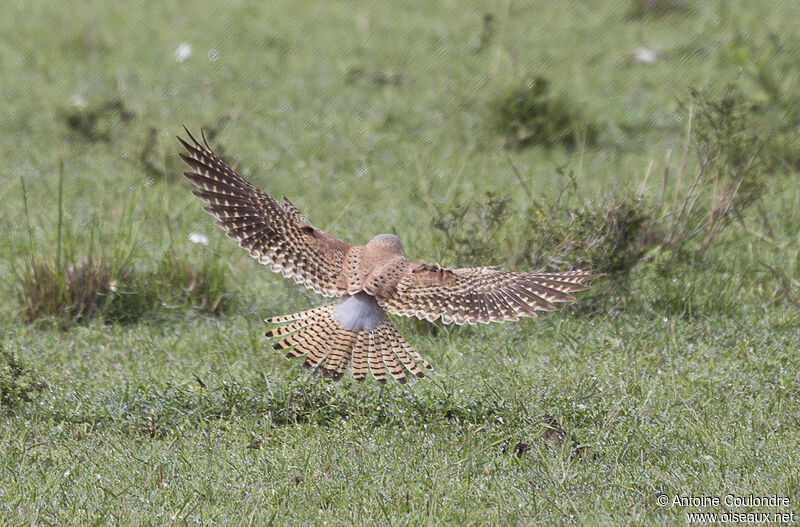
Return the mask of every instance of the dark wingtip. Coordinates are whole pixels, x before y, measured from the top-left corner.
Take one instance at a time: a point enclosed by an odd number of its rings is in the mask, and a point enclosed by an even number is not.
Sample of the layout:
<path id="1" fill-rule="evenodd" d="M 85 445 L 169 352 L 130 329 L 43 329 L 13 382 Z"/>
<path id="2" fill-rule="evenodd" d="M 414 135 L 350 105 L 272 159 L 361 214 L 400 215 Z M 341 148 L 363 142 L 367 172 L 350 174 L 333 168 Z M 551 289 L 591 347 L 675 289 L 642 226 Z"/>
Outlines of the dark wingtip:
<path id="1" fill-rule="evenodd" d="M 276 343 L 272 346 L 273 350 L 279 350 L 283 349 L 280 344 L 281 343 Z"/>
<path id="2" fill-rule="evenodd" d="M 186 133 L 192 141 L 196 146 L 201 146 L 200 144 L 191 133 L 185 125 L 183 127 Z M 179 136 L 178 138 L 185 146 L 186 144 Z M 202 133 L 202 128 L 201 131 Z"/>
<path id="3" fill-rule="evenodd" d="M 179 136 L 175 136 L 185 149 L 190 150 L 192 149 L 191 145 L 190 145 L 181 137 Z"/>
<path id="4" fill-rule="evenodd" d="M 420 371 L 416 373 L 416 376 L 419 378 L 424 378 L 425 376 L 425 374 L 421 371 Z"/>
<path id="5" fill-rule="evenodd" d="M 192 194 L 208 203 L 209 202 L 209 198 L 204 196 L 203 193 L 204 191 L 201 189 L 196 189 L 192 191 Z M 185 176 L 191 180 L 192 178 L 193 177 L 186 175 L 189 174 L 193 174 L 191 173 L 184 173 Z"/>
<path id="6" fill-rule="evenodd" d="M 381 384 L 385 384 L 387 383 L 387 379 L 378 379 L 377 381 Z"/>
<path id="7" fill-rule="evenodd" d="M 264 336 L 267 338 L 271 338 L 273 335 L 273 330 L 269 330 L 265 332 Z"/>
<path id="8" fill-rule="evenodd" d="M 409 381 L 408 380 L 406 377 L 402 377 L 398 379 L 398 382 L 401 384 L 405 384 Z"/>

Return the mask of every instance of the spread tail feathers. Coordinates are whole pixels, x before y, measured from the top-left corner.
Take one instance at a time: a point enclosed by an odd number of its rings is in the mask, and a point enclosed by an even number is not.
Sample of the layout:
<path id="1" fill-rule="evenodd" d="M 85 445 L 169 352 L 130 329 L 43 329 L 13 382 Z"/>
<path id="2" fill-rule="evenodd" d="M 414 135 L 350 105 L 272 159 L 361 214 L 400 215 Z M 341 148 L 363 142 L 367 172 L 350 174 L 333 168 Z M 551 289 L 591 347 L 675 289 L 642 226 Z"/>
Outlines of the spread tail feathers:
<path id="1" fill-rule="evenodd" d="M 385 317 L 372 329 L 347 330 L 341 325 L 334 312 L 336 302 L 299 313 L 265 319 L 269 324 L 285 324 L 264 333 L 267 338 L 282 337 L 272 347 L 277 350 L 286 350 L 286 357 L 305 357 L 304 366 L 316 369 L 321 367 L 322 375 L 337 381 L 343 377 L 349 364 L 352 363 L 353 379 L 364 382 L 369 372 L 380 384 L 387 381 L 387 372 L 400 383 L 407 383 L 406 371 L 420 378 L 425 376 L 417 363 L 428 369 L 432 369 L 431 365 L 406 341 L 391 321 Z"/>

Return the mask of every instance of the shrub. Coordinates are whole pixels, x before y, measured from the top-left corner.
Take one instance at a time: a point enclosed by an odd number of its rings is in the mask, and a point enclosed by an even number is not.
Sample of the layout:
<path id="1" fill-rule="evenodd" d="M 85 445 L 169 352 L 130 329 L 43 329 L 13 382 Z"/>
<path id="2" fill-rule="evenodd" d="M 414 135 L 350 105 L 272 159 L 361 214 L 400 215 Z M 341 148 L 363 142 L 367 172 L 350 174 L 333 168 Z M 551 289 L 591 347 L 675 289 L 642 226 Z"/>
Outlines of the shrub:
<path id="1" fill-rule="evenodd" d="M 485 199 L 468 201 L 439 211 L 433 220 L 432 225 L 443 233 L 445 257 L 458 266 L 501 265 L 505 268 L 527 268 L 533 270 L 563 271 L 577 269 L 591 269 L 611 275 L 615 284 L 625 284 L 624 279 L 645 254 L 660 243 L 660 232 L 653 218 L 653 209 L 641 197 L 629 195 L 617 196 L 609 194 L 575 207 L 558 200 L 550 207 L 545 207 L 535 201 L 523 214 L 516 214 L 508 197 L 487 194 Z M 569 202 L 575 199 L 571 192 L 563 201 Z M 522 234 L 522 239 L 515 239 L 513 233 Z"/>
<path id="2" fill-rule="evenodd" d="M 15 406 L 21 402 L 30 400 L 44 389 L 45 384 L 43 379 L 27 366 L 23 365 L 14 352 L 6 349 L 0 344 L 0 414 L 12 411 Z"/>
<path id="3" fill-rule="evenodd" d="M 652 16 L 658 17 L 667 15 L 687 12 L 689 9 L 685 2 L 681 0 L 633 0 L 630 12 L 630 17 L 636 19 Z"/>
<path id="4" fill-rule="evenodd" d="M 762 125 L 758 108 L 729 87 L 720 97 L 696 90 L 691 92 L 691 103 L 687 105 L 690 127 L 678 171 L 673 175 L 668 159 L 660 197 L 655 203 L 629 191 L 608 192 L 589 201 L 578 202 L 578 186 L 574 180 L 563 188 L 552 205 L 547 206 L 536 200 L 513 164 L 513 169 L 531 203 L 526 210 L 515 211 L 509 199 L 488 194 L 485 200 L 467 202 L 439 212 L 432 223 L 444 233 L 446 253 L 453 255 L 457 265 L 501 264 L 510 267 L 559 271 L 574 269 L 591 269 L 610 275 L 603 288 L 627 291 L 629 274 L 651 251 L 660 250 L 666 257 L 658 259 L 658 265 L 667 268 L 696 261 L 685 257 L 697 251 L 705 252 L 728 226 L 760 199 L 766 188 L 772 135 Z M 688 309 L 702 311 L 710 307 L 702 302 L 703 285 L 693 283 L 684 295 L 661 299 L 670 312 L 685 312 L 689 301 L 694 302 Z M 768 268 L 772 274 L 783 277 L 781 282 L 785 297 L 794 301 L 791 282 L 780 268 Z M 688 154 L 694 150 L 697 157 L 694 175 L 687 175 Z M 725 297 L 713 301 L 727 306 L 729 288 L 724 287 Z M 670 201 L 665 197 L 671 182 L 674 186 Z M 535 99 L 547 91 L 540 87 Z M 697 298 L 687 300 L 686 294 Z"/>
<path id="5" fill-rule="evenodd" d="M 509 197 L 487 193 L 483 200 L 472 200 L 447 208 L 438 209 L 432 221 L 432 226 L 443 233 L 445 254 L 458 266 L 469 266 L 488 265 L 496 262 L 498 255 L 498 245 L 496 236 L 500 228 L 510 218 Z"/>
<path id="6" fill-rule="evenodd" d="M 665 234 L 663 245 L 665 249 L 682 248 L 702 237 L 699 248 L 705 251 L 734 218 L 738 217 L 761 196 L 766 187 L 767 157 L 764 152 L 771 135 L 757 124 L 756 107 L 729 87 L 721 98 L 696 90 L 691 91 L 692 102 L 689 108 L 690 126 L 694 126 L 692 135 L 685 145 L 684 158 L 675 179 L 674 202 L 670 210 L 663 210 Z M 698 159 L 698 167 L 692 179 L 684 177 L 686 151 L 690 148 L 694 149 Z M 662 188 L 667 188 L 669 176 L 669 166 L 665 173 Z"/>
<path id="7" fill-rule="evenodd" d="M 113 131 L 117 126 L 131 122 L 137 116 L 124 103 L 121 99 L 113 99 L 91 105 L 81 104 L 75 105 L 66 110 L 60 112 L 61 119 L 73 135 L 79 139 L 90 142 L 107 142 L 111 140 Z"/>
<path id="8" fill-rule="evenodd" d="M 617 196 L 609 194 L 584 203 L 580 208 L 561 207 L 558 202 L 542 212 L 543 207 L 534 204 L 527 215 L 528 221 L 527 230 L 530 234 L 525 252 L 530 267 L 556 270 L 579 269 L 591 269 L 611 275 L 614 279 L 626 277 L 647 252 L 656 246 L 659 240 L 657 227 L 653 219 L 652 208 L 642 197 L 630 195 Z"/>
<path id="9" fill-rule="evenodd" d="M 551 93 L 550 83 L 546 78 L 538 76 L 520 86 L 514 87 L 492 104 L 495 128 L 505 137 L 506 145 L 519 148 L 529 145 L 542 145 L 547 146 L 562 145 L 573 147 L 583 141 L 593 144 L 597 134 L 596 126 L 585 119 L 566 98 Z"/>

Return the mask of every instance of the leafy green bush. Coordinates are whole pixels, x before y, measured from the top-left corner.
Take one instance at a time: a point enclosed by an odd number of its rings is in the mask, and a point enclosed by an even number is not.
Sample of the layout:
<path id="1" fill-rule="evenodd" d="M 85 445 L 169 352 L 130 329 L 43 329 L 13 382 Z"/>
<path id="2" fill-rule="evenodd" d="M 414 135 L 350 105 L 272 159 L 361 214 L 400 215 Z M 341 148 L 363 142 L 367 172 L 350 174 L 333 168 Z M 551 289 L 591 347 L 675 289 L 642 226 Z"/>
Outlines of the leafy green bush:
<path id="1" fill-rule="evenodd" d="M 30 400 L 44 389 L 45 383 L 35 372 L 21 363 L 14 352 L 6 349 L 0 343 L 0 414 L 10 412 L 18 403 Z"/>
<path id="2" fill-rule="evenodd" d="M 597 127 L 574 109 L 574 105 L 564 97 L 552 93 L 549 80 L 540 75 L 520 86 L 515 86 L 493 103 L 494 123 L 498 132 L 505 137 L 506 145 L 517 148 L 532 145 L 542 145 L 547 146 L 562 145 L 573 147 L 582 142 L 594 143 L 597 133 Z"/>
<path id="3" fill-rule="evenodd" d="M 684 13 L 689 11 L 689 7 L 681 0 L 633 0 L 630 12 L 630 17 L 636 19 L 652 16 L 657 17 L 673 14 Z"/>
<path id="4" fill-rule="evenodd" d="M 509 219 L 511 212 L 509 208 L 510 201 L 508 197 L 487 193 L 483 200 L 472 200 L 449 207 L 439 209 L 432 221 L 432 226 L 444 235 L 444 252 L 458 266 L 473 266 L 494 264 L 499 256 L 496 235 L 505 222 Z"/>
<path id="5" fill-rule="evenodd" d="M 61 119 L 73 136 L 77 139 L 90 142 L 107 142 L 111 140 L 114 130 L 122 124 L 130 123 L 137 115 L 129 109 L 121 99 L 113 99 L 90 105 L 80 100 L 72 106 L 60 112 Z"/>

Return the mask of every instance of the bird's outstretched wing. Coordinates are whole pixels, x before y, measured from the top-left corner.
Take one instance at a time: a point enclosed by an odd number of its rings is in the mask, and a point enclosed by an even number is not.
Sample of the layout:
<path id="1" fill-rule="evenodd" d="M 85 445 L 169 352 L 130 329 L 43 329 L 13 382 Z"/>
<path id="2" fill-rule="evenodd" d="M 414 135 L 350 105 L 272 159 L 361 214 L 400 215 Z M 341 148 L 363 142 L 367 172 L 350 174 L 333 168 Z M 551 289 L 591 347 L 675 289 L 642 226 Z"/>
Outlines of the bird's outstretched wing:
<path id="1" fill-rule="evenodd" d="M 417 264 L 410 267 L 390 296 L 378 300 L 379 305 L 390 313 L 433 321 L 441 317 L 444 323 L 464 324 L 515 321 L 522 317 L 536 317 L 536 311 L 553 311 L 553 302 L 569 302 L 575 299 L 570 293 L 590 288 L 583 283 L 602 275 L 581 271 L 561 273 L 541 273 L 507 272 L 488 267 L 454 269 L 428 264 Z"/>
<path id="2" fill-rule="evenodd" d="M 243 178 L 212 152 L 204 137 L 202 145 L 186 130 L 192 144 L 178 137 L 188 153 L 179 155 L 193 171 L 183 173 L 198 189 L 192 192 L 207 203 L 204 209 L 216 218 L 216 223 L 262 264 L 269 265 L 272 269 L 325 296 L 338 296 L 335 285 L 342 268 L 342 262 L 351 245 L 313 226 L 287 198 L 281 203 Z"/>

